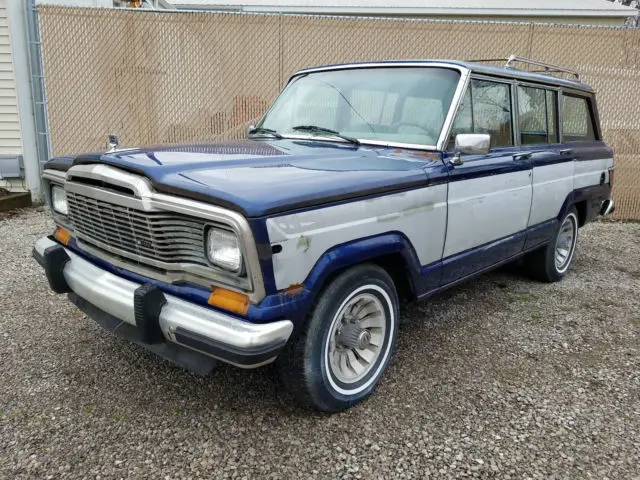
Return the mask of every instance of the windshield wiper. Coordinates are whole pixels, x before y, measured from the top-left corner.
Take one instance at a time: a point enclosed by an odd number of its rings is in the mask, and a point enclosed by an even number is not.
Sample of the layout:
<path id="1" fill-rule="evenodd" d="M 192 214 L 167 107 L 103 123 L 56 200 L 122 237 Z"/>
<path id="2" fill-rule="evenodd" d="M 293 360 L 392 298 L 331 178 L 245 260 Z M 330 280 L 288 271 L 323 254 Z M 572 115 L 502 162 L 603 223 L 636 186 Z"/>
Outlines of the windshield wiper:
<path id="1" fill-rule="evenodd" d="M 330 136 L 337 137 L 355 145 L 359 145 L 361 142 L 357 139 L 349 136 L 344 135 L 337 131 L 328 128 L 312 125 L 300 125 L 291 128 L 295 131 L 300 131 L 312 133 L 325 134 L 329 134 Z"/>
<path id="2" fill-rule="evenodd" d="M 281 134 L 280 134 L 275 130 L 267 128 L 261 127 L 255 127 L 248 132 L 249 135 L 260 134 L 267 134 L 272 136 L 277 139 L 279 139 L 283 138 Z"/>

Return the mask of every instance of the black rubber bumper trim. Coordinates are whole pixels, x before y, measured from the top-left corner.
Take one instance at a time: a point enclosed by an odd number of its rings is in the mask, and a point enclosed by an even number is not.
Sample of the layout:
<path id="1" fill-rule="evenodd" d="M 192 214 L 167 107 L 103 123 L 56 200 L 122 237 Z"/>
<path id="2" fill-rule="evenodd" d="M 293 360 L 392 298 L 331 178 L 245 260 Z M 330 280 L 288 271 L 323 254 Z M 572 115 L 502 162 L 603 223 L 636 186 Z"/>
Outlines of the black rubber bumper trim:
<path id="1" fill-rule="evenodd" d="M 41 257 L 34 249 L 34 256 L 38 262 L 43 267 L 51 289 L 56 293 L 70 293 L 71 289 L 68 285 L 64 277 L 63 271 L 66 264 L 70 259 L 64 248 L 61 245 L 57 244 L 46 248 Z"/>
<path id="2" fill-rule="evenodd" d="M 162 291 L 156 286 L 149 284 L 144 284 L 136 289 L 134 293 L 134 312 L 136 324 L 145 342 L 151 344 L 161 343 L 165 340 L 159 324 L 159 316 L 162 309 L 166 303 L 166 299 Z"/>
<path id="3" fill-rule="evenodd" d="M 178 327 L 175 333 L 175 338 L 179 343 L 216 357 L 222 360 L 238 365 L 247 367 L 260 364 L 277 356 L 284 347 L 286 342 L 277 342 L 254 348 L 246 349 L 240 349 L 212 340 L 197 333 Z"/>
<path id="4" fill-rule="evenodd" d="M 207 355 L 170 342 L 154 343 L 149 343 L 145 341 L 143 333 L 137 328 L 105 312 L 76 294 L 70 292 L 69 299 L 73 303 L 90 318 L 107 330 L 122 338 L 138 345 L 150 351 L 168 361 L 181 367 L 200 375 L 207 375 L 211 373 L 217 364 L 217 360 Z"/>

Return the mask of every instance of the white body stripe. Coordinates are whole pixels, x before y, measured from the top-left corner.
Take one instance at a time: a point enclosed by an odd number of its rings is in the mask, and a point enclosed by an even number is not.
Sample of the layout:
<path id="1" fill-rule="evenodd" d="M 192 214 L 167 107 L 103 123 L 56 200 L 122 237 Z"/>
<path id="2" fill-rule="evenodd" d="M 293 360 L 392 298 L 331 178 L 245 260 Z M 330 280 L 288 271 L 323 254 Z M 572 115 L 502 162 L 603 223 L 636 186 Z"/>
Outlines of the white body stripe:
<path id="1" fill-rule="evenodd" d="M 387 232 L 400 232 L 405 234 L 414 247 L 422 265 L 431 263 L 441 258 L 445 236 L 447 185 L 443 184 L 420 189 L 306 211 L 268 219 L 266 223 L 270 242 L 282 245 L 282 251 L 272 257 L 277 289 L 281 289 L 303 282 L 321 255 L 335 246 L 358 239 Z"/>
<path id="2" fill-rule="evenodd" d="M 542 166 L 534 168 L 532 176 L 533 180 L 533 198 L 531 212 L 529 217 L 528 226 L 532 226 L 556 217 L 559 213 L 562 206 L 565 200 L 574 187 L 574 166 L 575 162 L 569 161 L 555 164 Z"/>
<path id="3" fill-rule="evenodd" d="M 601 174 L 605 171 L 605 181 L 609 180 L 606 178 L 608 166 L 609 167 L 613 165 L 613 159 L 598 159 L 594 160 L 582 161 L 575 162 L 574 179 L 574 188 L 577 189 L 600 184 Z"/>
<path id="4" fill-rule="evenodd" d="M 599 159 L 542 166 L 529 170 L 465 180 L 362 200 L 270 218 L 266 222 L 270 243 L 282 246 L 282 251 L 272 256 L 276 286 L 279 290 L 304 282 L 320 257 L 335 246 L 359 239 L 388 232 L 401 232 L 408 238 L 416 251 L 422 266 L 518 232 L 557 216 L 568 194 L 573 190 L 600 184 L 600 175 L 613 165 L 613 159 Z"/>
<path id="5" fill-rule="evenodd" d="M 444 256 L 449 256 L 526 229 L 531 203 L 531 178 L 529 170 L 519 172 L 483 177 L 467 180 L 452 182 L 449 187 L 449 216 Z"/>

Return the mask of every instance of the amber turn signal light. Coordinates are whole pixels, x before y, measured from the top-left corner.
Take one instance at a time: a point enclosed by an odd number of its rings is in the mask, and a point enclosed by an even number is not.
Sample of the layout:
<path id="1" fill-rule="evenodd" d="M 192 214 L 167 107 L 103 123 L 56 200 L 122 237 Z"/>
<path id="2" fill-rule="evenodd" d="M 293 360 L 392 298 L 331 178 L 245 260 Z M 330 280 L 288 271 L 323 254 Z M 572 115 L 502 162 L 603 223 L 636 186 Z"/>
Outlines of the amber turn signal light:
<path id="1" fill-rule="evenodd" d="M 229 311 L 245 315 L 248 311 L 250 304 L 249 298 L 243 294 L 218 287 L 214 287 L 212 292 L 208 300 L 209 304 Z"/>
<path id="2" fill-rule="evenodd" d="M 71 235 L 66 229 L 59 227 L 56 230 L 54 237 L 57 240 L 64 245 L 67 246 L 71 238 Z"/>

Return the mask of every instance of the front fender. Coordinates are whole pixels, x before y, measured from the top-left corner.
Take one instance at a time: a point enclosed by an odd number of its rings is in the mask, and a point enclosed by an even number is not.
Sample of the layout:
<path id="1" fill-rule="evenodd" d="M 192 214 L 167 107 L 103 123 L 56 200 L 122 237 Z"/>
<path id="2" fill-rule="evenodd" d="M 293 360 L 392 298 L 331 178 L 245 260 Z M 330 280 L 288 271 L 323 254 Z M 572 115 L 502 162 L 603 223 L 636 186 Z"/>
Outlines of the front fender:
<path id="1" fill-rule="evenodd" d="M 399 254 L 409 274 L 412 288 L 414 287 L 420 272 L 420 264 L 414 248 L 406 236 L 399 232 L 389 232 L 356 240 L 336 246 L 324 253 L 316 263 L 304 282 L 304 287 L 317 293 L 324 285 L 327 279 L 336 272 L 345 268 L 391 254 Z"/>
<path id="2" fill-rule="evenodd" d="M 414 292 L 420 288 L 420 264 L 414 248 L 406 236 L 399 232 L 388 232 L 373 236 L 362 238 L 335 246 L 322 254 L 301 284 L 292 285 L 285 289 L 268 296 L 258 305 L 254 305 L 250 307 L 248 314 L 252 321 L 262 323 L 276 319 L 285 318 L 291 319 L 298 327 L 312 308 L 315 299 L 332 275 L 348 267 L 390 255 L 395 255 L 409 275 L 410 286 Z"/>

